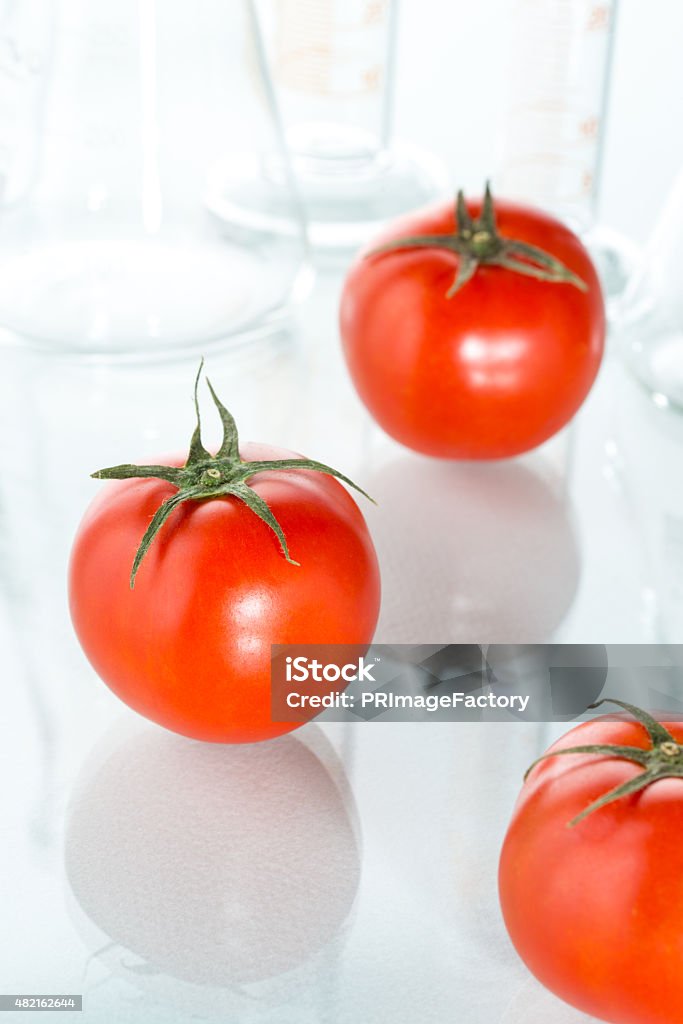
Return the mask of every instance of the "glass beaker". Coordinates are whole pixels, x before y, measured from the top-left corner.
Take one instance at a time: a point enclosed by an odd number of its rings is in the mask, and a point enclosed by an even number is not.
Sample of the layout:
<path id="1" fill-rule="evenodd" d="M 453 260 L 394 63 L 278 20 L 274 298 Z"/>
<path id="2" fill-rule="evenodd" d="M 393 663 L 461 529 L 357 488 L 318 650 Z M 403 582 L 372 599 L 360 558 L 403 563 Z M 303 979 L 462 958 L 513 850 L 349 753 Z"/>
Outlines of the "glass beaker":
<path id="1" fill-rule="evenodd" d="M 354 249 L 374 235 L 383 224 L 397 216 L 449 193 L 448 174 L 435 157 L 392 139 L 392 124 L 398 0 L 257 0 L 282 123 L 308 225 L 312 247 L 326 251 Z M 208 201 L 211 208 L 227 221 L 246 224 L 265 223 L 285 235 L 290 229 L 288 207 L 281 194 L 288 181 L 279 154 L 273 151 L 265 161 L 251 158 L 238 167 L 224 162 L 214 167 Z"/>
<path id="2" fill-rule="evenodd" d="M 283 199 L 290 211 L 292 230 L 286 238 L 255 230 L 237 235 L 208 213 L 204 204 L 207 169 L 216 159 L 235 148 L 274 151 L 285 161 L 252 0 L 199 0 L 191 6 L 154 0 L 108 0 L 95 4 L 82 0 L 61 0 L 56 9 L 55 44 L 46 90 L 43 125 L 36 125 L 42 148 L 41 170 L 32 192 L 0 219 L 0 328 L 41 348 L 137 356 L 199 348 L 249 338 L 273 325 L 301 286 L 306 246 L 305 233 L 294 195 L 283 185 Z"/>
<path id="3" fill-rule="evenodd" d="M 646 247 L 642 266 L 631 282 L 620 306 L 617 326 L 625 362 L 658 406 L 683 412 L 683 270 L 683 169 L 679 174 Z"/>
<path id="4" fill-rule="evenodd" d="M 594 258 L 610 311 L 625 287 L 637 259 L 637 246 L 597 221 L 597 216 L 618 0 L 516 0 L 510 7 L 509 40 L 510 64 L 506 77 L 504 126 L 495 181 L 499 192 L 546 208 L 563 219 L 580 234 Z"/>

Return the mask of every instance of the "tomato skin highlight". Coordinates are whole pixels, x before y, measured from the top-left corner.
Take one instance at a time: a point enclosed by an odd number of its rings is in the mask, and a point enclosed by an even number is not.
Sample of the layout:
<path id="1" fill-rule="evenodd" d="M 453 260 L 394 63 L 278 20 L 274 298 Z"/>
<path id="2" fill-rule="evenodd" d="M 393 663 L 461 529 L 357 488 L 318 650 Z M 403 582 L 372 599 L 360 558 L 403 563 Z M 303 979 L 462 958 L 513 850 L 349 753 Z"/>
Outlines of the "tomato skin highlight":
<path id="1" fill-rule="evenodd" d="M 597 810 L 571 828 L 567 824 L 597 798 L 643 771 L 637 764 L 612 757 L 576 754 L 546 760 L 534 768 L 520 794 L 503 846 L 499 872 L 499 893 L 505 923 L 516 950 L 538 980 L 562 999 L 586 1013 L 614 1024 L 673 1024 L 683 1021 L 683 928 L 683 778 L 661 779 L 634 796 L 627 796 Z M 638 723 L 601 719 L 578 726 L 551 747 L 550 751 L 580 744 L 608 743 L 648 748 L 648 738 Z M 679 743 L 683 742 L 683 723 L 664 723 Z"/>
<path id="2" fill-rule="evenodd" d="M 131 591 L 129 579 L 132 562 L 143 534 L 157 508 L 176 491 L 172 484 L 154 478 L 109 482 L 86 511 L 73 545 L 69 574 L 69 598 L 73 624 L 84 651 L 98 674 L 125 703 L 164 727 L 193 738 L 218 742 L 254 742 L 292 731 L 300 722 L 272 722 L 270 711 L 270 671 L 271 643 L 370 643 L 379 613 L 380 583 L 376 555 L 361 512 L 350 494 L 333 478 L 307 469 L 259 473 L 249 485 L 267 501 L 284 531 L 298 566 L 289 565 L 273 532 L 239 500 L 231 496 L 184 504 L 174 511 L 149 548 Z M 241 457 L 248 461 L 292 458 L 294 453 L 251 443 L 241 448 Z M 181 465 L 183 460 L 168 460 L 166 464 Z"/>
<path id="3" fill-rule="evenodd" d="M 346 279 L 340 307 L 340 326 L 346 362 L 359 395 L 380 426 L 391 436 L 416 452 L 444 458 L 493 459 L 517 455 L 540 445 L 567 424 L 585 400 L 597 374 L 604 350 L 605 310 L 599 281 L 590 257 L 577 236 L 557 220 L 542 212 L 504 201 L 495 204 L 500 235 L 536 246 L 555 256 L 588 285 L 585 293 L 571 284 L 542 281 L 494 266 L 480 265 L 471 279 L 451 298 L 445 297 L 458 268 L 458 255 L 438 248 L 417 248 L 372 254 L 372 249 L 393 240 L 418 235 L 447 234 L 456 230 L 452 205 L 425 211 L 398 222 L 357 258 Z M 471 216 L 477 217 L 482 209 L 479 202 L 466 203 Z"/>

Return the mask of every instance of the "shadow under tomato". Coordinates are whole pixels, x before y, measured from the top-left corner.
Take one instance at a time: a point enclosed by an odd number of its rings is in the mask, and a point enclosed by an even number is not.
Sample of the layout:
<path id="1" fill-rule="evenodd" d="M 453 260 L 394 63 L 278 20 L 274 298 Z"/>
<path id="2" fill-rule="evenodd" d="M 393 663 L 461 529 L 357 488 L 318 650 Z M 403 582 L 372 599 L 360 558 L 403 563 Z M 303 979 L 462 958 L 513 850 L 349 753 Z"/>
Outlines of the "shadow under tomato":
<path id="1" fill-rule="evenodd" d="M 370 521 L 383 577 L 383 602 L 376 642 L 416 644 L 454 642 L 544 642 L 550 639 L 572 606 L 580 576 L 580 552 L 567 499 L 547 476 L 531 464 L 518 461 L 490 463 L 452 463 L 405 456 L 379 469 L 365 484 L 380 508 Z"/>
<path id="2" fill-rule="evenodd" d="M 109 753 L 96 755 L 97 765 L 86 765 L 73 795 L 67 819 L 65 851 L 66 874 L 78 906 L 86 917 L 89 944 L 103 947 L 99 952 L 106 965 L 139 985 L 159 974 L 198 986 L 233 988 L 252 985 L 297 969 L 332 944 L 353 907 L 360 877 L 360 857 L 354 806 L 339 762 L 320 730 L 312 725 L 305 730 L 306 740 L 287 735 L 266 744 L 233 747 L 193 742 L 153 728 L 139 726 L 109 745 Z"/>

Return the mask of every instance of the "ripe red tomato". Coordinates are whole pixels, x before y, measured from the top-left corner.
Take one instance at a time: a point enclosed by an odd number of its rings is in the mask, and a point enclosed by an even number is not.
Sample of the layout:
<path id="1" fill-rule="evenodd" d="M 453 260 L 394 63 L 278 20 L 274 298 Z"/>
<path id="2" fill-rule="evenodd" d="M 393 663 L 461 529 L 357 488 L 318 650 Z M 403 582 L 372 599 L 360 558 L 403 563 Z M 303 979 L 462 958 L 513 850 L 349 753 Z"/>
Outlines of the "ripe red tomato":
<path id="1" fill-rule="evenodd" d="M 372 415 L 388 434 L 415 451 L 446 458 L 491 459 L 513 456 L 538 446 L 562 428 L 578 410 L 593 384 L 603 353 L 605 330 L 604 304 L 596 272 L 584 245 L 566 226 L 544 212 L 498 200 L 495 205 L 498 242 L 517 241 L 550 254 L 581 280 L 575 284 L 527 276 L 532 261 L 517 252 L 514 269 L 495 263 L 501 253 L 469 265 L 474 274 L 462 282 L 457 293 L 447 296 L 457 274 L 465 272 L 463 257 L 446 245 L 427 244 L 429 235 L 455 239 L 456 223 L 452 205 L 444 206 L 403 219 L 378 240 L 376 248 L 413 236 L 416 246 L 360 255 L 350 270 L 342 293 L 340 321 L 344 352 L 356 390 Z M 483 204 L 469 201 L 466 208 L 471 220 L 481 217 Z"/>
<path id="2" fill-rule="evenodd" d="M 673 1024 L 683 1021 L 683 890 L 680 883 L 683 876 L 683 812 L 682 723 L 666 723 L 675 743 L 660 744 L 657 763 L 679 773 L 679 777 L 662 777 L 635 793 L 618 798 L 570 825 L 592 802 L 642 774 L 645 766 L 616 756 L 579 753 L 550 757 L 534 767 L 522 789 L 503 847 L 498 880 L 504 920 L 516 949 L 531 971 L 545 986 L 572 1005 L 600 1019 L 619 1024 Z M 550 752 L 585 744 L 609 744 L 651 750 L 652 745 L 641 723 L 600 718 L 575 728 L 551 748 Z"/>
<path id="3" fill-rule="evenodd" d="M 71 616 L 80 641 L 95 670 L 121 699 L 145 716 L 183 735 L 218 742 L 252 742 L 290 731 L 297 723 L 270 720 L 270 644 L 370 643 L 378 616 L 380 588 L 377 560 L 363 516 L 352 497 L 336 479 L 310 469 L 263 472 L 249 480 L 249 487 L 267 502 L 283 530 L 296 565 L 289 564 L 273 531 L 245 504 L 230 494 L 177 506 L 148 549 L 131 590 L 130 569 L 142 537 L 159 507 L 177 491 L 171 483 L 158 479 L 125 479 L 107 485 L 88 508 L 74 541 L 69 576 Z M 242 460 L 249 461 L 297 458 L 290 452 L 249 444 L 239 449 Z M 182 465 L 180 460 L 165 460 L 162 465 Z"/>

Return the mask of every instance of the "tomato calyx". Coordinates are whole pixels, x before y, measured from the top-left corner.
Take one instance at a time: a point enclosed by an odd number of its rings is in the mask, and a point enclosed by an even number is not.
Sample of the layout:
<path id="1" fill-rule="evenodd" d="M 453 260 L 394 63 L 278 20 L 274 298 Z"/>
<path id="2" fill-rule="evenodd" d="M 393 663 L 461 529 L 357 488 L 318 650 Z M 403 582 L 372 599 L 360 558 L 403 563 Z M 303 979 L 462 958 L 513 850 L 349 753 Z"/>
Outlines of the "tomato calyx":
<path id="1" fill-rule="evenodd" d="M 130 576 L 130 588 L 134 589 L 135 579 L 141 563 L 157 533 L 175 509 L 186 501 L 204 501 L 232 495 L 240 500 L 276 534 L 286 561 L 295 566 L 301 565 L 291 557 L 284 533 L 269 505 L 250 485 L 249 481 L 259 474 L 271 471 L 294 470 L 310 470 L 328 475 L 338 479 L 373 501 L 367 493 L 342 473 L 318 461 L 301 458 L 255 461 L 242 460 L 239 453 L 239 437 L 234 418 L 218 398 L 208 378 L 206 382 L 222 423 L 223 437 L 220 447 L 214 456 L 202 444 L 198 388 L 203 366 L 202 359 L 194 384 L 194 401 L 197 423 L 191 439 L 187 460 L 182 467 L 124 464 L 100 470 L 91 474 L 93 478 L 119 480 L 137 478 L 157 478 L 173 484 L 178 490 L 158 508 L 142 538 L 134 559 Z"/>
<path id="2" fill-rule="evenodd" d="M 627 711 L 643 726 L 652 744 L 651 748 L 645 748 L 606 744 L 590 744 L 565 748 L 544 754 L 532 764 L 525 775 L 525 780 L 540 761 L 558 756 L 572 754 L 595 754 L 629 760 L 642 766 L 643 771 L 632 779 L 608 792 L 593 802 L 567 824 L 573 827 L 587 817 L 603 807 L 626 796 L 638 793 L 660 779 L 669 778 L 683 778 L 683 748 L 664 725 L 647 712 L 631 704 L 610 697 L 595 703 L 589 708 L 596 708 L 606 703 L 615 704 Z"/>
<path id="3" fill-rule="evenodd" d="M 480 217 L 474 220 L 468 211 L 463 191 L 458 190 L 455 208 L 456 231 L 451 234 L 417 235 L 392 241 L 371 250 L 368 256 L 415 248 L 444 249 L 457 255 L 459 259 L 456 275 L 446 294 L 449 300 L 474 276 L 480 265 L 494 266 L 545 282 L 571 285 L 584 292 L 588 290 L 587 283 L 552 255 L 537 247 L 518 240 L 505 238 L 499 234 L 496 221 L 495 206 L 489 183 L 487 181 Z"/>

